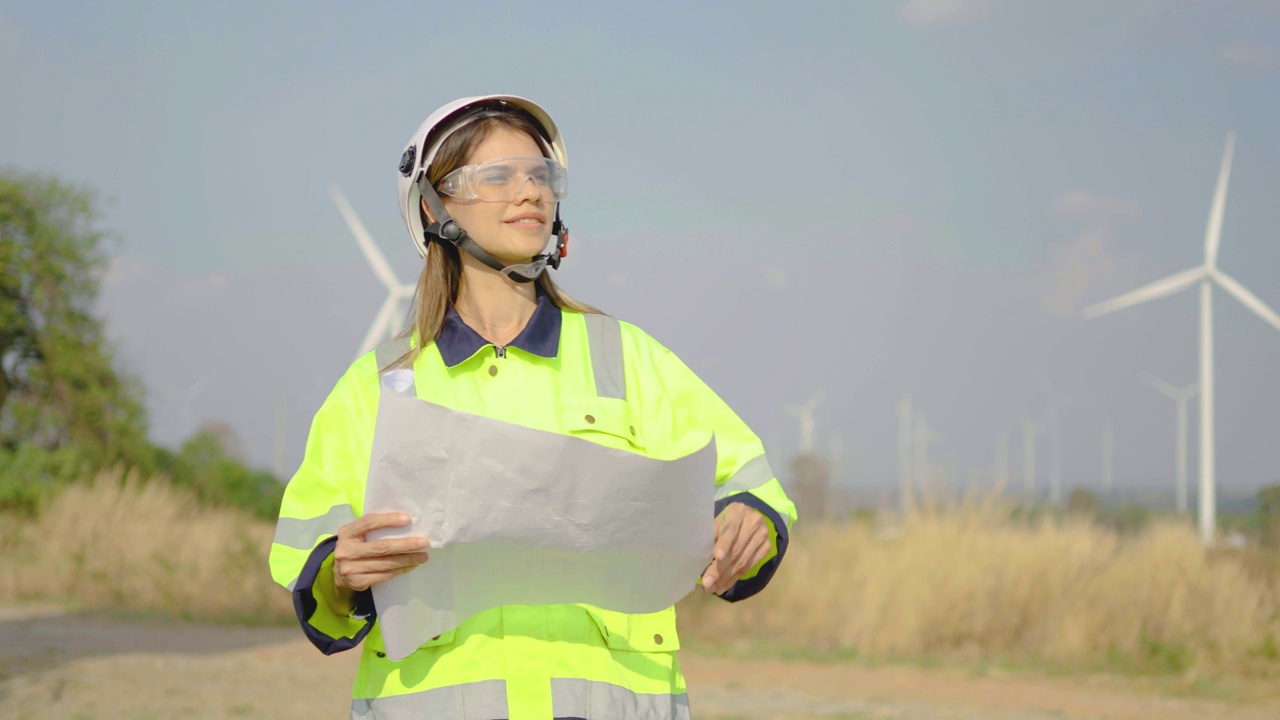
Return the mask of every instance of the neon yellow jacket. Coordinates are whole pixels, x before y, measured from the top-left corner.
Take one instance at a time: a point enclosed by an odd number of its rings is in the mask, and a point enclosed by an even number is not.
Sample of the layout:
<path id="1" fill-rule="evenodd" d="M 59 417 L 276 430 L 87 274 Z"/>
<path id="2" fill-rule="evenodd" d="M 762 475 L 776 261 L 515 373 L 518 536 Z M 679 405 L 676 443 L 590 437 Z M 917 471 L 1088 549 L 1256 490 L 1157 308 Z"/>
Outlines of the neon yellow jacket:
<path id="1" fill-rule="evenodd" d="M 679 647 L 674 606 L 653 614 L 624 614 L 586 605 L 506 606 L 475 615 L 398 663 L 386 658 L 370 592 L 357 593 L 356 613 L 342 617 L 332 610 L 314 580 L 330 564 L 338 527 L 361 515 L 379 396 L 378 366 L 372 352 L 350 366 L 314 418 L 303 462 L 286 489 L 269 563 L 275 580 L 293 592 L 295 608 L 306 635 L 326 655 L 364 644 L 353 691 L 352 718 L 472 718 L 526 720 L 554 718 L 688 718 L 687 696 L 675 653 Z M 743 502 L 765 514 L 771 528 L 773 551 L 721 597 L 737 602 L 764 588 L 784 557 L 795 510 L 770 469 L 759 440 L 733 412 L 673 354 L 636 327 L 607 317 L 560 310 L 543 295 L 525 330 L 506 347 L 496 347 L 479 336 L 451 310 L 439 338 L 422 350 L 413 367 L 418 398 L 444 406 L 665 460 L 689 452 L 677 441 L 695 429 L 714 433 L 717 456 L 717 513 L 730 502 Z"/>

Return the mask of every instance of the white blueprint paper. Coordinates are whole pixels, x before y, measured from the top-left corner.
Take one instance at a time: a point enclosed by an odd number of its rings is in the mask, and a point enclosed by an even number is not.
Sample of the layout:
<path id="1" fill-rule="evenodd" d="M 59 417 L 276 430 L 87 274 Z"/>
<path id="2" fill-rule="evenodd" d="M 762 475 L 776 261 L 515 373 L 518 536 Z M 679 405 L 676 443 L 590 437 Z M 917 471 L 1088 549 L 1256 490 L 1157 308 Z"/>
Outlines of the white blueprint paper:
<path id="1" fill-rule="evenodd" d="M 476 613 L 506 604 L 586 603 L 621 612 L 656 612 L 686 596 L 712 557 L 716 452 L 713 441 L 687 457 L 671 461 L 656 460 L 560 434 L 539 431 L 438 406 L 386 390 L 381 396 L 364 512 L 407 512 L 412 525 L 370 535 L 374 538 L 425 535 L 430 539 L 429 561 L 410 572 L 374 586 L 373 593 L 387 656 L 402 660 L 432 637 L 454 628 Z"/>

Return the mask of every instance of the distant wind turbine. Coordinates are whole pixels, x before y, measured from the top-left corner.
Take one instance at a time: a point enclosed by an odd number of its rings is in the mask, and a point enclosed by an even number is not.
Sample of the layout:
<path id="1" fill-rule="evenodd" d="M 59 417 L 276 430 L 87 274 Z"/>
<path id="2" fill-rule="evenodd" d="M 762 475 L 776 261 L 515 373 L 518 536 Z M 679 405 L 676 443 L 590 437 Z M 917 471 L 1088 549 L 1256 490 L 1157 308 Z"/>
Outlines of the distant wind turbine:
<path id="1" fill-rule="evenodd" d="M 180 408 L 182 431 L 187 439 L 197 431 L 194 419 L 193 405 L 196 400 L 207 391 L 218 373 L 214 372 L 206 375 L 189 386 L 183 393 Z"/>
<path id="2" fill-rule="evenodd" d="M 900 509 L 904 515 L 911 513 L 914 505 L 912 487 L 914 481 L 913 476 L 912 456 L 913 450 L 914 418 L 910 396 L 905 394 L 897 405 L 899 420 L 898 449 L 899 477 L 899 494 Z"/>
<path id="3" fill-rule="evenodd" d="M 917 413 L 915 417 L 914 450 L 915 450 L 914 467 L 915 479 L 920 492 L 922 504 L 928 505 L 936 502 L 932 473 L 928 456 L 928 446 L 930 441 L 937 438 L 936 434 L 928 424 L 923 416 Z"/>
<path id="4" fill-rule="evenodd" d="M 1022 422 L 1023 438 L 1024 492 L 1028 499 L 1034 502 L 1037 491 L 1036 482 L 1036 437 L 1043 429 L 1043 425 L 1025 418 Z"/>
<path id="5" fill-rule="evenodd" d="M 1200 426 L 1200 468 L 1199 533 L 1203 543 L 1212 545 L 1216 532 L 1215 436 L 1214 423 L 1215 392 L 1214 383 L 1212 289 L 1215 283 L 1270 325 L 1280 330 L 1280 316 L 1250 291 L 1217 267 L 1228 184 L 1234 148 L 1234 134 L 1228 134 L 1222 162 L 1205 234 L 1205 259 L 1202 265 L 1177 273 L 1125 294 L 1088 308 L 1084 312 L 1085 318 L 1092 318 L 1146 302 L 1166 297 L 1197 285 L 1200 290 L 1200 354 L 1199 385 L 1201 397 Z"/>
<path id="6" fill-rule="evenodd" d="M 822 392 L 815 392 L 803 405 L 787 406 L 785 409 L 788 413 L 797 416 L 799 420 L 801 445 L 801 453 L 812 454 L 814 447 L 814 440 L 815 424 L 813 414 L 821 398 Z"/>
<path id="7" fill-rule="evenodd" d="M 1176 506 L 1178 514 L 1185 514 L 1187 510 L 1187 479 L 1188 401 L 1198 393 L 1198 387 L 1194 383 L 1182 388 L 1178 388 L 1148 373 L 1140 374 L 1141 381 L 1167 397 L 1175 401 L 1177 409 L 1176 478 Z"/>
<path id="8" fill-rule="evenodd" d="M 412 283 L 401 283 L 348 202 L 336 184 L 329 184 L 330 194 L 351 231 L 375 274 L 388 290 L 388 295 L 365 335 L 358 354 L 362 355 L 374 349 L 382 340 L 395 336 L 397 319 L 403 319 L 402 302 L 411 299 L 417 286 Z"/>
<path id="9" fill-rule="evenodd" d="M 1058 392 L 1046 374 L 1042 372 L 1038 377 L 1038 385 L 1047 402 L 1047 428 L 1050 443 L 1049 452 L 1049 502 L 1055 505 L 1060 504 L 1062 499 L 1062 430 L 1061 412 L 1064 407 L 1074 404 L 1072 396 Z"/>
<path id="10" fill-rule="evenodd" d="M 1104 496 L 1109 497 L 1114 493 L 1114 452 L 1115 436 L 1113 423 L 1109 420 L 1105 423 L 1102 438 L 1102 463 Z"/>

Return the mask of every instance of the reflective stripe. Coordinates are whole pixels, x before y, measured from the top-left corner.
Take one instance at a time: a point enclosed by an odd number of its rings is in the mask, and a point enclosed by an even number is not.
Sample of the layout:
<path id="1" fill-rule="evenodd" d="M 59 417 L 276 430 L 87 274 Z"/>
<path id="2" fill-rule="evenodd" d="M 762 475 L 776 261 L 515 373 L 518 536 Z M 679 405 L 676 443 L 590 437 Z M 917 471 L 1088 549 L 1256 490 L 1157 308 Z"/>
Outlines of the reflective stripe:
<path id="1" fill-rule="evenodd" d="M 281 517 L 278 521 L 273 543 L 303 550 L 311 550 L 323 536 L 336 534 L 339 527 L 355 519 L 354 509 L 348 504 L 334 505 L 322 516 L 304 519 L 285 517 Z"/>
<path id="2" fill-rule="evenodd" d="M 427 718 L 431 720 L 504 720 L 509 717 L 505 680 L 493 679 L 438 688 L 420 692 L 369 699 L 356 699 L 352 701 L 350 720 L 417 720 Z"/>
<path id="3" fill-rule="evenodd" d="M 584 314 L 597 396 L 626 400 L 626 393 L 621 328 L 617 319 L 602 314 Z"/>
<path id="4" fill-rule="evenodd" d="M 571 678 L 552 678 L 552 689 L 553 715 L 558 718 L 580 718 L 584 720 L 688 720 L 690 716 L 687 694 L 639 694 L 613 684 Z"/>
<path id="5" fill-rule="evenodd" d="M 716 487 L 715 500 L 721 500 L 732 494 L 757 488 L 767 483 L 775 477 L 767 459 L 765 455 L 761 454 L 750 460 L 740 467 L 737 472 L 724 483 Z"/>
<path id="6" fill-rule="evenodd" d="M 390 364 L 404 355 L 412 348 L 411 338 L 403 336 L 391 339 L 379 345 L 375 350 L 376 366 L 380 374 Z"/>

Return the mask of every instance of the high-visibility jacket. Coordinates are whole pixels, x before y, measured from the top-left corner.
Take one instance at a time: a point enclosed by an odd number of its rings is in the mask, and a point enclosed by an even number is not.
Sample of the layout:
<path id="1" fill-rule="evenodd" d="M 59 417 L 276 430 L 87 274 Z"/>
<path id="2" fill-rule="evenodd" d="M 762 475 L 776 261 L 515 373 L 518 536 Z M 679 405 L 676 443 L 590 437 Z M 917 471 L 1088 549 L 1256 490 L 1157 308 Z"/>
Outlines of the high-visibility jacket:
<path id="1" fill-rule="evenodd" d="M 331 568 L 337 528 L 362 514 L 379 396 L 379 360 L 370 352 L 350 366 L 314 418 L 302 464 L 286 488 L 269 562 L 274 579 L 293 593 L 295 608 L 306 636 L 326 655 L 364 644 L 353 689 L 352 718 L 405 718 L 545 720 L 549 718 L 611 719 L 688 718 L 686 687 L 675 654 L 679 647 L 673 606 L 657 613 L 625 614 L 587 605 L 505 606 L 476 614 L 399 661 L 387 659 L 370 592 L 356 593 L 356 610 L 349 616 L 337 614 L 324 598 L 333 591 L 315 583 L 323 568 Z M 678 439 L 713 432 L 716 445 L 716 513 L 733 501 L 747 504 L 765 515 L 773 543 L 770 553 L 721 597 L 736 602 L 762 590 L 784 557 L 795 510 L 770 469 L 759 440 L 733 412 L 673 354 L 636 327 L 606 316 L 566 312 L 543 296 L 524 330 L 507 346 L 496 346 L 480 337 L 450 308 L 439 338 L 422 349 L 412 367 L 417 397 L 438 405 L 662 459 L 684 452 Z"/>

